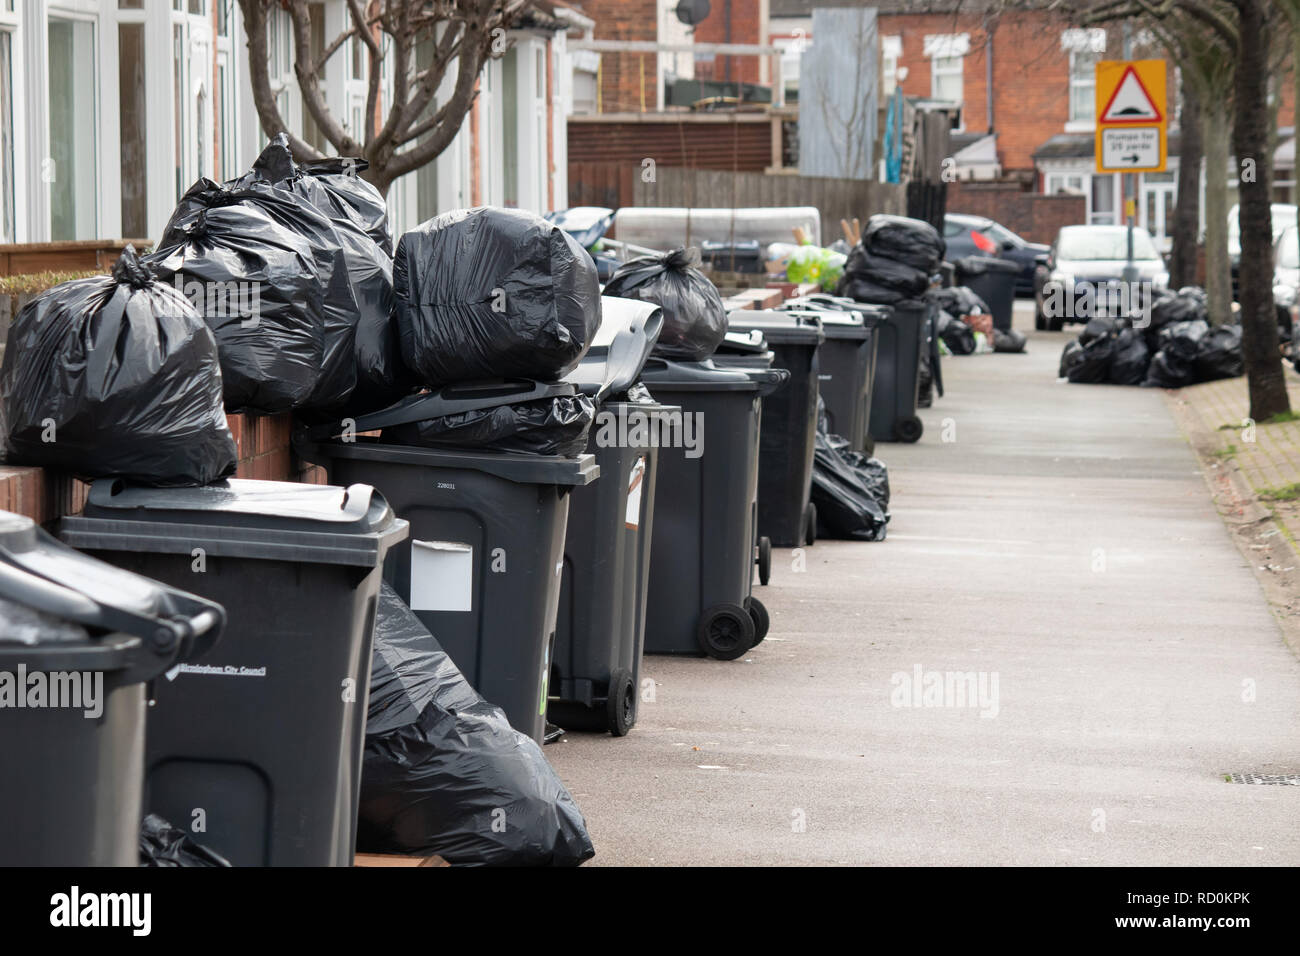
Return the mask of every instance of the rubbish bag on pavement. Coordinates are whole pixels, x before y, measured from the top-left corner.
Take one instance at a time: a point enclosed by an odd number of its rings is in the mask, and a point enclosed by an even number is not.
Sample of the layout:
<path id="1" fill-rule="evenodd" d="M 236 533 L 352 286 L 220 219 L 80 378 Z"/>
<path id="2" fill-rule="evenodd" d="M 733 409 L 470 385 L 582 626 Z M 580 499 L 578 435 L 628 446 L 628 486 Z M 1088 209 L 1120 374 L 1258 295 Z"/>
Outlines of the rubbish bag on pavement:
<path id="1" fill-rule="evenodd" d="M 1142 331 L 1131 328 L 1124 328 L 1116 335 L 1109 374 L 1109 380 L 1112 384 L 1123 385 L 1141 385 L 1146 377 L 1150 361 L 1150 352 Z"/>
<path id="2" fill-rule="evenodd" d="M 1003 330 L 995 327 L 993 331 L 993 348 L 995 352 L 1010 353 L 1024 353 L 1027 341 L 1023 333 L 1013 329 Z"/>
<path id="3" fill-rule="evenodd" d="M 887 510 L 889 494 L 887 472 L 882 462 L 859 455 L 846 456 L 832 437 L 821 431 L 816 434 L 811 499 L 816 508 L 819 537 L 844 538 L 869 541 L 880 541 L 885 539 L 889 515 Z"/>
<path id="4" fill-rule="evenodd" d="M 1160 348 L 1159 341 L 1159 334 L 1162 328 L 1170 323 L 1192 320 L 1208 320 L 1208 301 L 1205 291 L 1198 287 L 1188 286 L 1180 289 L 1176 292 L 1167 293 L 1152 304 L 1150 310 L 1150 321 L 1145 331 L 1148 344 L 1153 352 Z"/>
<path id="5" fill-rule="evenodd" d="M 1196 376 L 1192 359 L 1162 348 L 1152 358 L 1146 378 L 1142 384 L 1146 387 L 1180 388 L 1195 384 Z"/>
<path id="6" fill-rule="evenodd" d="M 382 440 L 411 445 L 440 445 L 572 457 L 584 452 L 595 411 L 594 405 L 586 395 L 578 394 L 570 396 L 558 396 L 458 413 L 384 429 Z"/>
<path id="7" fill-rule="evenodd" d="M 663 312 L 663 327 L 652 354 L 668 358 L 702 360 L 713 354 L 724 339 L 727 328 L 727 319 L 721 297 L 713 283 L 696 267 L 696 251 L 679 248 L 659 257 L 641 257 L 626 261 L 614 274 L 604 288 L 604 295 L 641 300 L 659 305 Z"/>
<path id="8" fill-rule="evenodd" d="M 1201 342 L 1209 333 L 1210 327 L 1206 319 L 1190 319 L 1171 322 L 1162 327 L 1158 336 L 1159 349 L 1190 363 L 1195 359 L 1201 348 Z"/>
<path id="9" fill-rule="evenodd" d="M 581 812 L 534 740 L 511 728 L 503 712 L 472 689 L 432 635 L 386 583 L 378 599 L 358 824 L 357 849 L 366 852 L 438 854 L 454 865 L 577 865 L 595 855 Z"/>
<path id="10" fill-rule="evenodd" d="M 991 314 L 989 307 L 974 291 L 965 286 L 953 286 L 936 289 L 932 293 L 939 308 L 954 316 L 960 316 L 970 314 Z"/>
<path id="11" fill-rule="evenodd" d="M 189 834 L 175 827 L 156 814 L 148 814 L 142 821 L 139 842 L 140 866 L 154 868 L 228 868 L 233 865 L 217 852 L 193 840 Z"/>
<path id="12" fill-rule="evenodd" d="M 1079 343 L 1085 347 L 1095 340 L 1116 335 L 1124 324 L 1116 318 L 1105 316 L 1098 316 L 1089 320 L 1079 334 L 1078 339 Z"/>
<path id="13" fill-rule="evenodd" d="M 1068 341 L 1063 350 L 1058 369 L 1058 377 L 1063 378 L 1068 377 L 1069 372 L 1083 359 L 1083 346 L 1075 339 Z"/>
<path id="14" fill-rule="evenodd" d="M 976 349 L 975 333 L 971 326 L 945 310 L 940 309 L 936 323 L 936 331 L 939 337 L 954 355 L 969 355 L 974 353 Z"/>
<path id="15" fill-rule="evenodd" d="M 309 242 L 277 220 L 266 209 L 267 202 L 251 202 L 207 179 L 190 188 L 178 207 L 158 248 L 142 260 L 162 279 L 179 287 L 193 301 L 215 336 L 220 359 L 226 409 L 245 409 L 272 414 L 304 406 L 316 388 L 324 357 L 324 283 Z"/>
<path id="16" fill-rule="evenodd" d="M 1194 366 L 1197 380 L 1201 382 L 1240 376 L 1244 371 L 1242 348 L 1242 328 L 1238 325 L 1220 325 L 1211 329 L 1200 339 L 1194 361 Z"/>
<path id="17" fill-rule="evenodd" d="M 946 249 L 945 242 L 933 226 L 922 220 L 884 214 L 870 216 L 863 228 L 861 243 L 865 250 L 873 255 L 898 261 L 930 275 L 934 273 Z"/>
<path id="18" fill-rule="evenodd" d="M 185 295 L 150 274 L 128 245 L 110 275 L 73 280 L 50 289 L 29 302 L 14 319 L 0 372 L 0 417 L 8 462 L 62 469 L 87 478 L 112 476 L 154 485 L 201 485 L 234 473 L 238 453 L 223 410 L 221 372 L 214 336 Z"/>
<path id="19" fill-rule="evenodd" d="M 595 264 L 589 254 L 563 229 L 525 210 L 482 207 L 439 214 L 401 237 L 394 262 L 395 316 L 403 360 L 421 384 L 432 387 L 487 378 L 559 379 L 578 364 L 600 323 L 600 292 Z"/>
<path id="20" fill-rule="evenodd" d="M 1108 382 L 1115 353 L 1117 333 L 1113 331 L 1081 345 L 1081 352 L 1078 358 L 1067 370 L 1066 375 L 1071 383 L 1099 384 Z"/>

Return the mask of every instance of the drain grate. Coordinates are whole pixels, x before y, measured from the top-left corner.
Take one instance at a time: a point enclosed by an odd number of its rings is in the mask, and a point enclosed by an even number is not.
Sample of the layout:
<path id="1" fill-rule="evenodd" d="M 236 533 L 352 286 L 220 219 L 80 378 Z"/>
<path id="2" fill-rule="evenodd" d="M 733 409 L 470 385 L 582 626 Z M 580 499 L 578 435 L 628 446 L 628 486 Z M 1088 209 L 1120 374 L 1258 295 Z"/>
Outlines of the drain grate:
<path id="1" fill-rule="evenodd" d="M 1252 773 L 1233 773 L 1224 775 L 1225 782 L 1240 784 L 1271 785 L 1285 785 L 1300 786 L 1300 773 L 1280 774 Z"/>

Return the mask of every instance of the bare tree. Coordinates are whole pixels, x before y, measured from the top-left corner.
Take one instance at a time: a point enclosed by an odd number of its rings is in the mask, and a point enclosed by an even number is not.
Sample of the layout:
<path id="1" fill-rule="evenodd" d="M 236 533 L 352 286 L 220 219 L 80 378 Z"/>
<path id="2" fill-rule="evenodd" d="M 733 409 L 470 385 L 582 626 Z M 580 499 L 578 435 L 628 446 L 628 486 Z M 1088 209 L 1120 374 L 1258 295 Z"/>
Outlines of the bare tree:
<path id="1" fill-rule="evenodd" d="M 270 136 L 286 131 L 294 155 L 308 159 L 321 158 L 320 152 L 287 127 L 276 101 L 268 66 L 268 17 L 277 7 L 287 12 L 292 25 L 294 71 L 307 113 L 339 155 L 365 158 L 370 166 L 363 175 L 385 194 L 393 181 L 435 159 L 453 140 L 477 95 L 477 80 L 487 58 L 506 52 L 505 31 L 516 23 L 528 0 L 348 0 L 346 27 L 319 50 L 313 48 L 309 0 L 238 0 L 244 21 L 254 102 L 262 128 Z M 334 116 L 325 100 L 320 81 L 327 62 L 354 39 L 364 45 L 367 59 L 365 129 L 354 131 Z M 436 93 L 451 70 L 455 71 L 454 85 L 443 103 L 435 103 Z M 391 81 L 391 95 L 381 96 L 386 75 Z"/>

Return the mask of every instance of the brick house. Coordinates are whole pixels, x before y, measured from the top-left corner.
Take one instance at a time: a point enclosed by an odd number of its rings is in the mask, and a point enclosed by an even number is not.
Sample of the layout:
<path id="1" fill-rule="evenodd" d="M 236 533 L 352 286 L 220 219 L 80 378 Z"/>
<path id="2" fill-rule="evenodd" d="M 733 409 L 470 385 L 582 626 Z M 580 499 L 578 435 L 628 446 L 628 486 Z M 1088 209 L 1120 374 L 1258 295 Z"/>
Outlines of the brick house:
<path id="1" fill-rule="evenodd" d="M 1000 175 L 1042 195 L 1070 194 L 1084 197 L 1084 222 L 1120 223 L 1124 213 L 1120 174 L 1097 174 L 1094 159 L 1095 62 L 1123 58 L 1123 37 L 1120 27 L 1082 29 L 1072 22 L 1069 8 L 1003 10 L 977 0 L 882 0 L 877 3 L 883 65 L 882 92 L 888 95 L 897 85 L 907 97 L 954 102 L 961 107 L 954 143 L 974 148 L 984 137 L 993 136 Z M 1178 75 L 1175 63 L 1168 64 L 1170 129 L 1167 171 L 1137 176 L 1138 222 L 1167 246 L 1175 201 L 1178 164 Z M 809 35 L 813 7 L 855 5 L 851 0 L 772 0 L 771 37 Z M 1274 164 L 1281 198 L 1291 194 L 1294 144 L 1284 136 Z M 1159 46 L 1138 34 L 1131 50 L 1134 58 L 1166 58 Z M 1290 123 L 1292 84 L 1285 80 L 1279 124 Z"/>

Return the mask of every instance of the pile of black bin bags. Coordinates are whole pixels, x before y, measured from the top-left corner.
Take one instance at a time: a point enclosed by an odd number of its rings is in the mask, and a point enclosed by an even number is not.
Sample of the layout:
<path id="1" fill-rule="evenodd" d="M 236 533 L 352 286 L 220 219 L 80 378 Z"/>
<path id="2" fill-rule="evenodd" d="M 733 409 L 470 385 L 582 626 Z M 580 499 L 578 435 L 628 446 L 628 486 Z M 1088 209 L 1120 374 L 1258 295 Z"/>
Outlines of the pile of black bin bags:
<path id="1" fill-rule="evenodd" d="M 1205 293 L 1198 287 L 1186 287 L 1165 295 L 1151 305 L 1147 324 L 1125 317 L 1097 317 L 1090 320 L 1076 340 L 1069 342 L 1062 353 L 1058 374 L 1073 383 L 1135 385 L 1178 388 L 1214 380 L 1239 376 L 1243 370 L 1240 324 L 1210 325 Z"/>
<path id="2" fill-rule="evenodd" d="M 486 208 L 442 214 L 403 236 L 395 252 L 382 196 L 359 176 L 365 161 L 338 159 L 296 165 L 282 135 L 270 144 L 247 174 L 222 185 L 203 178 L 185 193 L 154 252 L 141 257 L 128 247 L 110 275 L 65 282 L 32 299 L 14 319 L 0 372 L 0 419 L 6 460 L 91 478 L 116 477 L 159 486 L 206 485 L 235 473 L 237 454 L 226 412 L 285 413 L 316 427 L 410 401 L 419 392 L 502 377 L 557 381 L 577 364 L 600 323 L 600 295 L 592 260 L 565 232 L 526 211 Z M 581 813 L 533 741 L 512 729 L 499 709 L 481 700 L 394 592 L 386 588 L 379 609 L 364 762 L 358 850 L 433 853 L 464 864 L 575 865 L 594 855 Z M 594 410 L 589 399 L 569 391 L 549 399 L 402 425 L 384 440 L 559 454 L 583 452 Z M 150 818 L 141 830 L 141 863 L 152 866 L 223 866 L 227 862 L 162 819 Z"/>
<path id="3" fill-rule="evenodd" d="M 878 213 L 869 218 L 863 228 L 860 240 L 850 251 L 835 293 L 865 303 L 898 306 L 917 302 L 925 297 L 947 246 L 938 231 L 926 221 Z M 931 339 L 923 342 L 919 374 L 918 407 L 929 407 L 935 388 L 942 395 L 942 382 L 938 367 L 938 347 L 931 328 Z"/>
<path id="4" fill-rule="evenodd" d="M 869 217 L 863 229 L 860 241 L 851 248 L 836 293 L 860 302 L 893 305 L 922 298 L 929 286 L 946 249 L 943 239 L 932 225 L 921 220 L 882 214 Z"/>
<path id="5" fill-rule="evenodd" d="M 884 541 L 890 516 L 888 510 L 890 494 L 887 468 L 883 462 L 852 450 L 845 439 L 828 431 L 824 402 L 819 397 L 811 500 L 817 509 L 818 537 L 874 541 Z"/>

